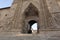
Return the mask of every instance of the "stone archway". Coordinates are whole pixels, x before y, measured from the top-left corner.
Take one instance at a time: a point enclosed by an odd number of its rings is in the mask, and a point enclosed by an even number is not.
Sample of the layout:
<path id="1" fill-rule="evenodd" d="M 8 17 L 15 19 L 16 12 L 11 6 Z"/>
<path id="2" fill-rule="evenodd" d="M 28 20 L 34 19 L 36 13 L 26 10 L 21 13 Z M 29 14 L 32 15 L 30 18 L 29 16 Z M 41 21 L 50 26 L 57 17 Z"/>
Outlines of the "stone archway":
<path id="1" fill-rule="evenodd" d="M 40 27 L 38 26 L 38 22 L 34 20 L 31 20 L 28 22 L 28 34 L 32 34 L 32 33 L 38 33 L 38 28 Z M 37 26 L 35 25 L 34 28 L 32 28 L 32 26 L 34 23 L 37 23 Z M 36 28 L 35 30 L 33 29 Z M 37 30 L 36 30 L 37 29 Z"/>
<path id="2" fill-rule="evenodd" d="M 29 23 L 28 25 L 29 21 L 34 20 L 37 22 L 38 21 L 39 23 L 39 12 L 37 8 L 36 8 L 31 2 L 25 10 L 24 13 L 24 18 L 23 23 L 24 21 L 23 25 L 23 29 L 22 27 L 23 33 L 28 33 L 28 29 L 29 31 L 28 27 L 32 24 L 29 25 Z M 33 23 L 34 23 L 34 22 L 33 21 Z"/>

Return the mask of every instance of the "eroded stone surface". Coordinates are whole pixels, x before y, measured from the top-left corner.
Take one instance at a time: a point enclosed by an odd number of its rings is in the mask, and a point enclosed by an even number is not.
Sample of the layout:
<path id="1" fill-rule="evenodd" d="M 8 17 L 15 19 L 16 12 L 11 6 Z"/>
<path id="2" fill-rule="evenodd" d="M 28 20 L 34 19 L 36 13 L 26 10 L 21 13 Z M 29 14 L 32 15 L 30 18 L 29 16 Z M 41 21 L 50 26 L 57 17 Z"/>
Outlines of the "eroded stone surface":
<path id="1" fill-rule="evenodd" d="M 60 26 L 60 1 L 59 0 L 46 0 L 46 1 L 43 1 L 43 0 L 15 0 L 11 8 L 4 9 L 0 10 L 0 28 L 1 30 L 0 31 L 20 31 L 24 29 L 26 29 L 25 26 L 29 25 L 27 23 L 28 23 L 28 21 L 30 21 L 30 20 L 37 20 L 38 23 L 39 23 L 39 31 L 41 29 L 42 30 L 42 29 L 46 29 L 47 28 L 48 29 L 49 28 L 49 29 L 57 29 L 58 28 L 58 29 L 60 28 L 59 26 Z M 31 11 L 32 14 L 30 14 L 28 15 L 29 17 L 28 18 L 27 17 L 25 18 L 25 17 L 27 14 L 25 15 L 25 12 L 28 11 L 28 14 L 30 10 L 33 10 L 34 11 L 35 9 L 37 9 L 38 12 L 37 12 L 38 14 L 35 14 L 39 16 L 37 17 L 34 15 L 34 12 Z M 28 8 L 29 5 L 31 4 L 34 5 L 34 7 L 36 7 L 36 8 L 34 8 L 32 7 L 31 9 L 28 10 L 27 8 Z M 26 24 L 25 21 L 27 22 Z M 31 17 L 30 15 L 32 15 Z M 47 4 L 46 3 L 47 3 Z M 33 9 L 32 8 L 33 8 Z M 26 9 L 27 9 L 27 10 Z M 33 9 L 34 9 L 34 10 Z M 38 19 L 38 20 L 37 20 Z"/>

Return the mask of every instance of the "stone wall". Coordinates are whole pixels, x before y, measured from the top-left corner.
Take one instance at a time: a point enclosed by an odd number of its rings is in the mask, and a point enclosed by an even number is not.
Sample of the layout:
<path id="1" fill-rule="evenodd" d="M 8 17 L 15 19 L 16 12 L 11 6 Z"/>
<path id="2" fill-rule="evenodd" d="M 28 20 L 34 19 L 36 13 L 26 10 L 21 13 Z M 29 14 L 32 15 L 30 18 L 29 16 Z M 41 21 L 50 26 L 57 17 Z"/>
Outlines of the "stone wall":
<path id="1" fill-rule="evenodd" d="M 47 0 L 47 3 L 50 14 L 51 12 L 52 17 L 53 27 L 57 29 L 57 28 L 60 29 L 60 1 L 58 0 Z"/>
<path id="2" fill-rule="evenodd" d="M 46 29 L 47 28 L 48 29 L 48 28 L 56 29 L 57 28 L 60 29 L 59 25 L 60 26 L 60 1 L 58 0 L 58 1 L 57 0 L 46 0 L 46 2 L 48 7 L 48 10 L 46 9 L 47 11 L 45 11 L 45 9 L 41 9 L 44 8 L 44 7 L 47 8 L 42 4 L 42 6 L 41 5 L 42 0 L 14 0 L 14 2 L 10 8 L 7 8 L 7 9 L 2 9 L 0 10 L 0 31 L 9 31 L 9 30 L 12 30 L 12 31 L 20 31 L 24 26 L 23 24 L 25 23 L 23 21 L 24 20 L 24 12 L 25 10 L 28 6 L 31 3 L 36 6 L 37 9 L 39 10 L 39 25 L 42 29 Z M 49 13 L 51 15 L 51 19 L 50 20 L 52 20 L 52 24 L 51 27 L 46 25 L 50 25 L 50 23 L 49 23 L 50 21 L 47 22 L 47 20 L 49 20 L 49 16 L 45 15 Z M 46 17 L 48 17 L 48 19 Z M 49 11 L 49 12 L 46 12 Z M 47 13 L 45 14 L 45 13 Z M 46 18 L 46 19 L 45 18 Z"/>

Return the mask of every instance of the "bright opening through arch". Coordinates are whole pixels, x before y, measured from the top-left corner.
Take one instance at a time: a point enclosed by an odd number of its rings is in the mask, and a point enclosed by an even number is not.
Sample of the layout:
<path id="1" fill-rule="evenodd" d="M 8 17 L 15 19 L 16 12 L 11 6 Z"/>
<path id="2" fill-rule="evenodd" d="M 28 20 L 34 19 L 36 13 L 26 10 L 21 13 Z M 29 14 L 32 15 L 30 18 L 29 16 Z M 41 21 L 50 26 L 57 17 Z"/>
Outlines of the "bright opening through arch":
<path id="1" fill-rule="evenodd" d="M 32 28 L 31 29 L 33 30 L 37 30 L 37 23 L 35 23 L 31 26 Z"/>
<path id="2" fill-rule="evenodd" d="M 37 33 L 38 28 L 38 24 L 35 20 L 31 20 L 30 22 L 29 20 L 29 25 L 28 32 L 29 34 L 33 33 Z"/>

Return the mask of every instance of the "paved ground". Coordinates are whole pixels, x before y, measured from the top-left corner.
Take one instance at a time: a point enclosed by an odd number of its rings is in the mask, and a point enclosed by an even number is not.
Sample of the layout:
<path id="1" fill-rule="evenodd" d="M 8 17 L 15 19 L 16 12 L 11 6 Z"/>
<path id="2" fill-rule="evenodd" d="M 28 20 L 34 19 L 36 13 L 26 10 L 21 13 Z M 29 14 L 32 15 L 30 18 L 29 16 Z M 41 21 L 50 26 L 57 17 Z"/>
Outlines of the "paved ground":
<path id="1" fill-rule="evenodd" d="M 0 40 L 60 40 L 60 31 L 52 31 L 50 32 L 40 32 L 40 34 L 20 34 L 19 32 L 17 33 L 1 33 L 0 36 Z"/>

